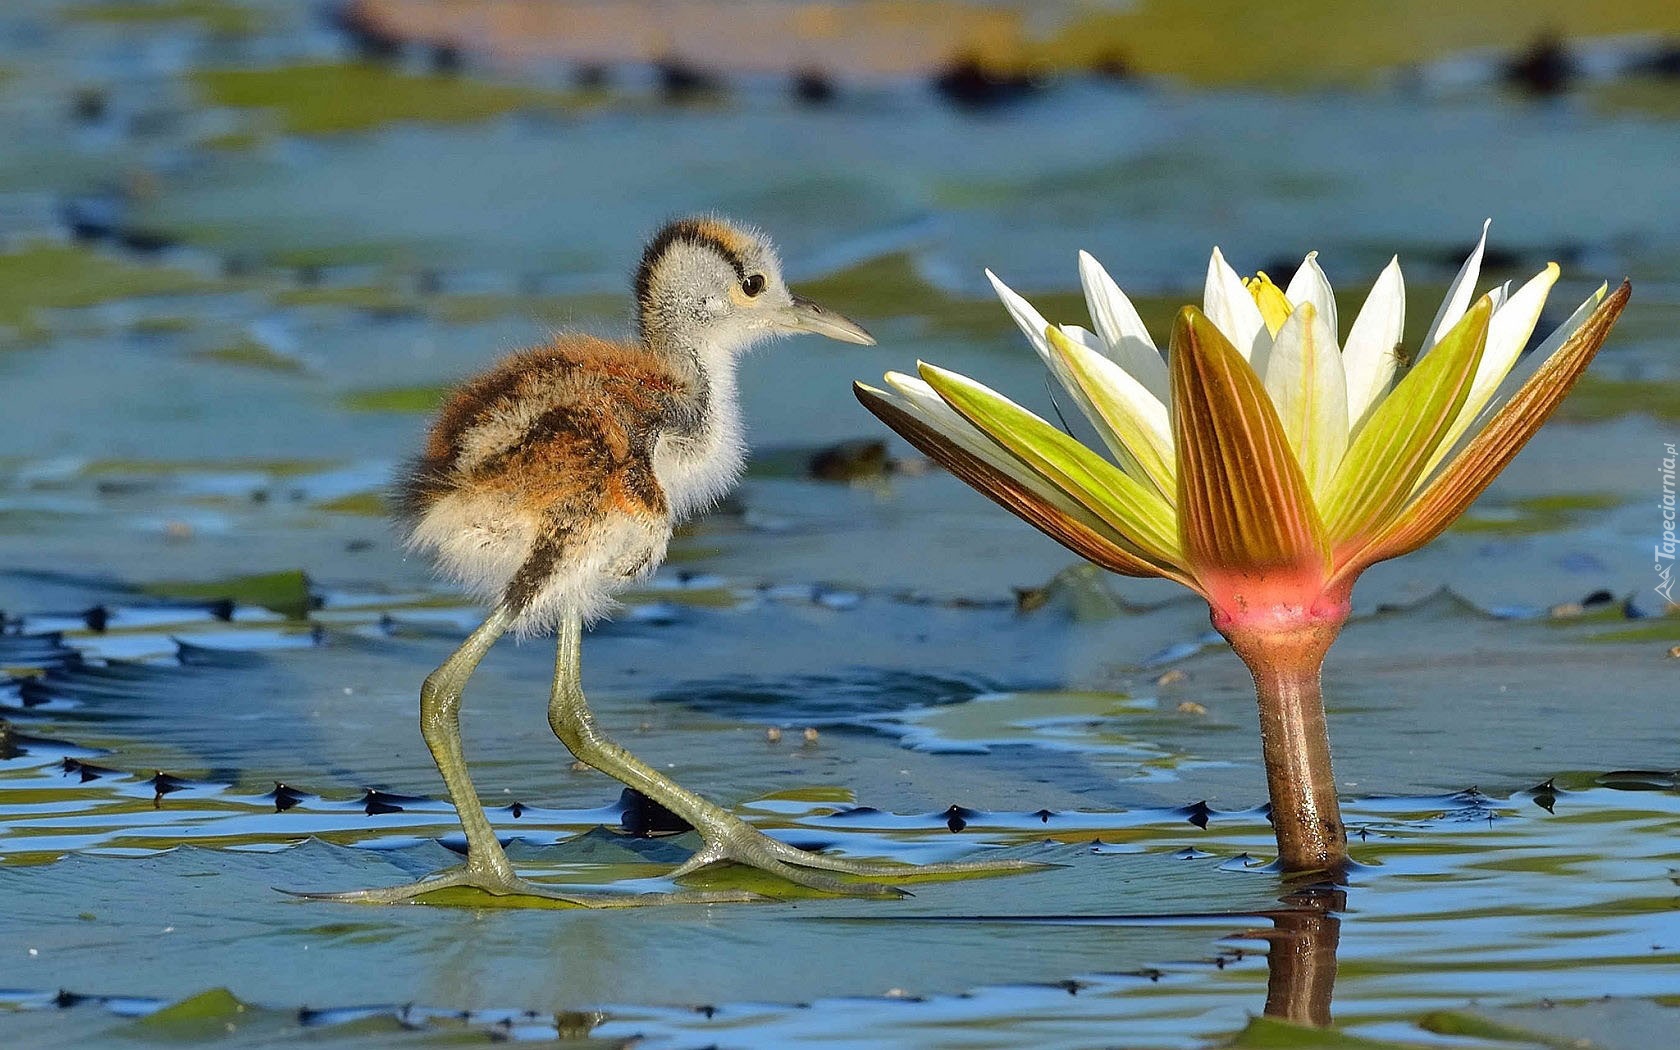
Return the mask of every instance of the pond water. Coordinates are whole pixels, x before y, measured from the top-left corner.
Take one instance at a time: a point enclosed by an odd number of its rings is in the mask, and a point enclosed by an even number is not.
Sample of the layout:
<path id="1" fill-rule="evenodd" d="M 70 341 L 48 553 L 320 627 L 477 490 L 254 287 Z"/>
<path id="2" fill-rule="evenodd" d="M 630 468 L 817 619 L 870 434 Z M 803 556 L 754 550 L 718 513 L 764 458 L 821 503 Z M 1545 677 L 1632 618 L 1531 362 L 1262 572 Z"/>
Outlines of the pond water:
<path id="1" fill-rule="evenodd" d="M 415 78 L 401 66 L 352 67 L 345 36 L 303 4 L 226 2 L 79 3 L 24 0 L 0 18 L 0 464 L 0 1041 L 9 1046 L 175 1043 L 362 1047 L 508 1038 L 641 1047 L 1664 1046 L 1680 1022 L 1680 623 L 1654 591 L 1664 444 L 1680 439 L 1679 83 L 1626 72 L 1660 34 L 1591 42 L 1576 87 L 1545 101 L 1500 86 L 1498 54 L 1468 49 L 1281 89 L 1166 75 L 1122 83 L 1063 71 L 1041 92 L 994 111 L 952 110 L 916 79 L 840 75 L 832 104 L 806 108 L 760 70 L 693 104 L 662 103 L 645 68 L 617 68 L 607 89 L 572 87 L 565 67 L 497 68 L 468 54 L 466 76 Z M 1342 886 L 1289 883 L 1273 870 L 1251 684 L 1196 602 L 1166 585 L 1100 575 L 889 439 L 846 387 L 926 358 L 1053 411 L 1044 376 L 983 282 L 989 265 L 1061 320 L 1080 320 L 1075 252 L 1101 257 L 1157 330 L 1197 290 L 1214 242 L 1243 270 L 1283 270 L 1312 248 L 1353 305 L 1392 252 L 1400 253 L 1419 330 L 1485 216 L 1494 216 L 1492 281 L 1565 265 L 1544 330 L 1602 281 L 1633 277 L 1634 304 L 1571 401 L 1461 524 L 1419 554 L 1368 572 L 1325 675 L 1336 764 L 1359 867 Z M 736 497 L 678 537 L 669 566 L 585 641 L 585 684 L 604 725 L 642 757 L 794 845 L 915 863 L 990 855 L 1045 862 L 1031 875 L 907 883 L 900 903 L 824 898 L 728 871 L 698 883 L 774 894 L 763 904 L 600 911 L 490 908 L 482 897 L 386 910 L 306 901 L 277 892 L 393 883 L 445 866 L 463 841 L 416 728 L 416 689 L 481 614 L 397 548 L 379 494 L 448 383 L 561 327 L 620 332 L 638 242 L 664 218 L 699 208 L 756 221 L 781 243 L 796 287 L 869 325 L 879 347 L 788 342 L 751 357 L 743 381 L 755 462 Z M 619 785 L 574 765 L 544 724 L 548 645 L 508 642 L 474 676 L 464 720 L 473 774 L 518 866 L 531 877 L 627 892 L 665 888 L 695 837 L 629 837 Z M 866 447 L 846 482 L 812 476 L 818 449 L 887 439 L 885 462 Z M 1659 4 L 1642 28 L 1680 33 Z"/>

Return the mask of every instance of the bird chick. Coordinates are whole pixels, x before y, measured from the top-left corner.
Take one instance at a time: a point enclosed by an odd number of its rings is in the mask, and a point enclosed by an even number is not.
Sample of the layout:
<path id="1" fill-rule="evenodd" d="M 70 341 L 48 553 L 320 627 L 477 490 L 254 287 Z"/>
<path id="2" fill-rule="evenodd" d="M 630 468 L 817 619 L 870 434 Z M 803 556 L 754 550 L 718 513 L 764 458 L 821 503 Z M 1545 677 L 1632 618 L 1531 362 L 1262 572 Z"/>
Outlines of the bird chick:
<path id="1" fill-rule="evenodd" d="M 398 503 L 412 547 L 433 554 L 442 569 L 489 603 L 501 601 L 516 612 L 513 629 L 523 634 L 548 629 L 570 611 L 591 621 L 610 609 L 612 594 L 662 562 L 672 525 L 714 504 L 739 478 L 746 451 L 736 383 L 739 355 L 772 335 L 804 331 L 864 345 L 875 342 L 863 328 L 789 292 L 773 247 L 761 233 L 704 217 L 672 222 L 648 244 L 635 277 L 637 339 L 629 344 L 573 334 L 512 356 L 459 389 L 445 405 L 429 434 L 424 451 L 400 479 Z"/>
<path id="2" fill-rule="evenodd" d="M 711 217 L 670 223 L 647 246 L 636 275 L 636 339 L 626 343 L 573 334 L 513 355 L 460 387 L 440 411 L 421 453 L 398 478 L 398 505 L 412 547 L 432 554 L 440 566 L 494 606 L 488 618 L 425 682 L 421 691 L 421 728 L 461 819 L 468 847 L 465 863 L 404 886 L 304 896 L 367 903 L 405 902 L 439 889 L 468 886 L 494 894 L 543 897 L 592 906 L 752 899 L 742 892 L 590 896 L 518 877 L 476 797 L 462 750 L 458 714 L 464 684 L 498 637 L 507 632 L 557 629 L 557 653 L 548 711 L 550 727 L 576 758 L 632 787 L 693 825 L 705 843 L 672 877 L 727 860 L 749 864 L 803 885 L 835 893 L 898 897 L 901 891 L 878 882 L 844 882 L 829 871 L 876 879 L 903 872 L 907 866 L 864 863 L 800 850 L 770 838 L 735 815 L 680 786 L 603 735 L 581 689 L 581 635 L 584 622 L 607 611 L 615 592 L 660 564 L 674 523 L 710 505 L 737 480 L 746 454 L 735 374 L 741 352 L 775 334 L 809 331 L 851 343 L 874 343 L 865 329 L 790 292 L 773 249 L 764 235 Z M 1024 866 L 956 863 L 915 870 L 1005 870 Z"/>

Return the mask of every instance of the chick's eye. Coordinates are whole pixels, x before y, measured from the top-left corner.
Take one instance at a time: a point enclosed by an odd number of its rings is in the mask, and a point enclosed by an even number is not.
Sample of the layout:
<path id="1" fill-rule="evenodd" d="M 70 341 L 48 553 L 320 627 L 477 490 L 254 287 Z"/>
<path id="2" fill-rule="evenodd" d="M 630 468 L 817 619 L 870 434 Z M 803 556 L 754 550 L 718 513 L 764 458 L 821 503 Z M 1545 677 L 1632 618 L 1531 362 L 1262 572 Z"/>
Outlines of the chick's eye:
<path id="1" fill-rule="evenodd" d="M 741 287 L 744 293 L 750 297 L 755 297 L 762 293 L 765 287 L 765 280 L 762 274 L 752 274 L 742 280 Z"/>

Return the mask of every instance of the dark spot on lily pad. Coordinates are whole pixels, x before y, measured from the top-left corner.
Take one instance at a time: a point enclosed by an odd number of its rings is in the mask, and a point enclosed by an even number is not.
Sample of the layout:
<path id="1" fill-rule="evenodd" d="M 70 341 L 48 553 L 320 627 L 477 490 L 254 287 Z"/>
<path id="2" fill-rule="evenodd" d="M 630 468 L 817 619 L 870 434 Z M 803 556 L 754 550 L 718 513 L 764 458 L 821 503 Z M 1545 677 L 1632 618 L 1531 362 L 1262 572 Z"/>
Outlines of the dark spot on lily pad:
<path id="1" fill-rule="evenodd" d="M 637 838 L 648 838 L 682 833 L 691 830 L 691 825 L 669 809 L 638 791 L 627 787 L 621 793 L 619 801 L 620 823 L 626 833 Z"/>
<path id="2" fill-rule="evenodd" d="M 836 97 L 836 89 L 832 79 L 822 69 L 808 68 L 794 74 L 792 85 L 792 93 L 795 100 L 805 105 L 820 106 L 831 103 Z"/>
<path id="3" fill-rule="evenodd" d="M 407 798 L 382 792 L 376 789 L 369 789 L 360 802 L 368 816 L 384 814 L 403 812 L 404 808 L 397 800 L 410 801 Z"/>
<path id="4" fill-rule="evenodd" d="M 300 804 L 306 796 L 302 793 L 281 782 L 276 782 L 274 790 L 265 796 L 273 801 L 276 812 L 284 812 Z"/>
<path id="5" fill-rule="evenodd" d="M 878 439 L 856 439 L 838 443 L 819 450 L 811 456 L 808 465 L 808 475 L 819 480 L 846 481 L 884 476 L 890 468 L 886 441 Z"/>
<path id="6" fill-rule="evenodd" d="M 154 807 L 159 806 L 164 796 L 186 789 L 190 785 L 185 781 L 158 770 L 148 783 L 154 792 Z"/>
<path id="7" fill-rule="evenodd" d="M 655 62 L 655 72 L 658 82 L 661 96 L 666 102 L 677 103 L 690 101 L 723 91 L 723 81 L 717 74 L 701 68 L 675 56 L 666 56 Z"/>
<path id="8" fill-rule="evenodd" d="M 971 810 L 954 804 L 941 814 L 948 829 L 953 833 L 961 832 L 975 819 L 981 815 L 978 811 Z"/>
<path id="9" fill-rule="evenodd" d="M 106 776 L 116 775 L 119 771 L 83 762 L 74 758 L 67 757 L 62 760 L 62 771 L 67 775 L 76 775 L 83 784 Z"/>

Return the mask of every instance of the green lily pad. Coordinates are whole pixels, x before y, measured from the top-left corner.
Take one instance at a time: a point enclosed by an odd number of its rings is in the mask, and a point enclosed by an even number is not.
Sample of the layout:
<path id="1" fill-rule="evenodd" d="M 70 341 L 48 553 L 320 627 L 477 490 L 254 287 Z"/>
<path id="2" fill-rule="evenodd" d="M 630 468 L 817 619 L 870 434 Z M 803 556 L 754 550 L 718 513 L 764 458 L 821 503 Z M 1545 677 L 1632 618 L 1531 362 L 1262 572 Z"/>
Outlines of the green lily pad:
<path id="1" fill-rule="evenodd" d="M 305 619 L 313 604 L 308 577 L 300 569 L 236 577 L 212 581 L 166 581 L 147 584 L 142 589 L 147 593 L 170 598 L 215 600 L 230 599 L 236 602 L 264 607 L 293 619 Z"/>
<path id="2" fill-rule="evenodd" d="M 450 389 L 446 386 L 430 385 L 415 387 L 403 387 L 358 391 L 350 393 L 340 399 L 345 409 L 355 412 L 382 413 L 430 413 L 436 411 L 442 404 Z"/>
<path id="3" fill-rule="evenodd" d="M 186 1043 L 196 1042 L 226 1034 L 256 1012 L 252 1006 L 240 1000 L 225 988 L 217 987 L 180 1000 L 135 1021 L 129 1026 L 132 1031 L 152 1040 L 164 1039 Z"/>
<path id="4" fill-rule="evenodd" d="M 337 64 L 307 64 L 264 69 L 196 70 L 191 77 L 214 105 L 273 111 L 282 131 L 292 134 L 318 135 L 363 130 L 398 121 L 457 123 L 480 121 L 520 110 L 566 111 L 582 105 L 588 96 L 515 85 L 498 85 L 438 75 L 411 75 L 378 65 Z"/>
<path id="5" fill-rule="evenodd" d="M 1233 1040 L 1219 1045 L 1237 1050 L 1360 1050 L 1419 1050 L 1420 1045 L 1369 1039 L 1344 1033 L 1332 1028 L 1318 1028 L 1269 1017 L 1255 1017 Z"/>
<path id="6" fill-rule="evenodd" d="M 259 369 L 284 374 L 301 374 L 306 371 L 300 360 L 277 353 L 265 346 L 252 340 L 242 340 L 196 354 L 201 359 L 222 364 Z"/>
<path id="7" fill-rule="evenodd" d="M 111 300 L 214 290 L 224 286 L 194 273 L 171 267 L 139 264 L 86 247 L 43 244 L 33 244 L 17 250 L 0 253 L 0 327 L 9 327 L 27 337 L 38 337 L 46 333 L 37 310 L 86 307 Z"/>
<path id="8" fill-rule="evenodd" d="M 1420 1019 L 1417 1026 L 1430 1033 L 1558 1050 L 1640 1050 L 1668 1044 L 1680 1021 L 1680 1008 L 1656 1000 L 1609 997 L 1582 1003 L 1552 1003 L 1496 1008 L 1480 1008 L 1431 1012 Z"/>
<path id="9" fill-rule="evenodd" d="M 263 11 L 251 5 L 224 0 L 96 0 L 96 2 L 75 4 L 65 11 L 64 16 L 76 21 L 95 22 L 132 26 L 180 21 L 196 21 L 214 33 L 225 35 L 249 35 L 263 28 L 266 21 Z"/>

